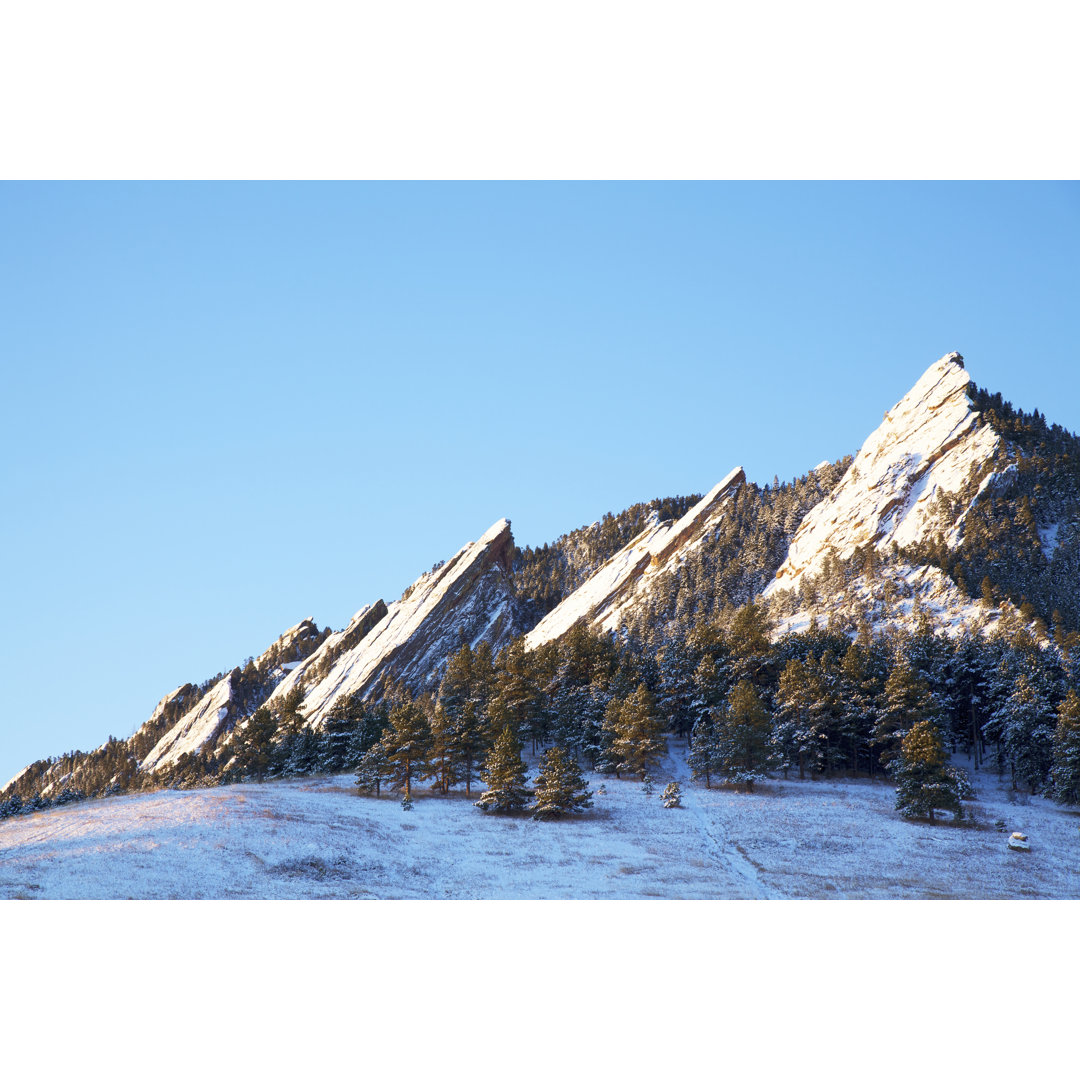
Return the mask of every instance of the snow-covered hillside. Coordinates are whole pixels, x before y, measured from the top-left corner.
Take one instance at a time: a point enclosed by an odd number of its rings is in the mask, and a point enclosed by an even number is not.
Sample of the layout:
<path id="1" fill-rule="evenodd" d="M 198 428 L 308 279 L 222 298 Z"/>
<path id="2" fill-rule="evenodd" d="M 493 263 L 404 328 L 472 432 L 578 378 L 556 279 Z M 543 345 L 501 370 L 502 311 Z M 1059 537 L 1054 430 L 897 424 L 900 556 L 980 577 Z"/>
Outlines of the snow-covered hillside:
<path id="1" fill-rule="evenodd" d="M 931 366 L 865 442 L 841 482 L 828 497 L 810 511 L 795 534 L 787 556 L 764 595 L 798 588 L 804 576 L 820 574 L 830 553 L 843 561 L 866 544 L 883 550 L 895 542 L 904 548 L 928 539 L 932 530 L 940 525 L 935 514 L 937 496 L 959 494 L 993 459 L 1001 439 L 981 418 L 966 396 L 970 379 L 960 355 L 954 351 Z M 958 543 L 962 531 L 955 521 L 949 535 L 950 543 Z M 993 473 L 982 478 L 983 488 L 991 482 Z"/>
<path id="2" fill-rule="evenodd" d="M 403 814 L 396 798 L 358 798 L 349 775 L 109 798 L 0 821 L 0 898 L 787 898 L 1079 898 L 1080 894 L 1080 836 L 1077 815 L 1037 797 L 1016 796 L 990 772 L 971 772 L 979 798 L 969 805 L 977 827 L 905 822 L 896 814 L 892 785 L 866 780 L 769 780 L 750 795 L 688 783 L 683 743 L 674 741 L 651 799 L 636 781 L 589 775 L 596 805 L 580 818 L 550 822 L 485 816 L 459 793 L 446 798 L 417 794 L 413 813 Z M 681 779 L 684 806 L 665 810 L 657 794 L 667 778 Z M 1006 849 L 1007 831 L 1026 832 L 1032 850 L 1019 854 Z"/>
<path id="3" fill-rule="evenodd" d="M 585 621 L 593 628 L 610 631 L 618 628 L 631 608 L 646 596 L 657 578 L 673 569 L 681 558 L 706 536 L 746 478 L 742 467 L 733 470 L 676 522 L 654 522 L 609 560 L 550 612 L 525 637 L 525 647 L 530 650 L 560 637 L 578 621 Z"/>

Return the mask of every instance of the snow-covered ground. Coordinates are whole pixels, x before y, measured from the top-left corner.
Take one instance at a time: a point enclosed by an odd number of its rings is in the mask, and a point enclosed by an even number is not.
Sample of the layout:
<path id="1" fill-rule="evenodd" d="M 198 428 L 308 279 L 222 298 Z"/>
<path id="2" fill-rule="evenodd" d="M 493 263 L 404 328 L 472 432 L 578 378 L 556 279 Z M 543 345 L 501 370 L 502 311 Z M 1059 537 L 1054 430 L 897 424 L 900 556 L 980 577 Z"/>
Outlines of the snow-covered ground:
<path id="1" fill-rule="evenodd" d="M 993 774 L 977 774 L 976 828 L 903 822 L 894 812 L 892 787 L 866 780 L 768 781 L 752 794 L 705 788 L 687 780 L 683 745 L 675 742 L 650 799 L 637 782 L 590 775 L 591 787 L 606 786 L 591 811 L 577 818 L 547 823 L 484 816 L 463 796 L 419 796 L 411 813 L 402 813 L 396 798 L 366 799 L 354 795 L 350 776 L 236 785 L 232 787 L 120 797 L 0 821 L 0 898 L 773 898 L 969 898 L 1080 897 L 1080 815 L 1037 798 L 1011 797 Z M 1030 836 L 1031 852 L 1013 853 L 992 823 L 997 819 Z M 666 810 L 658 799 L 664 783 L 675 775 L 683 781 L 683 808 Z"/>

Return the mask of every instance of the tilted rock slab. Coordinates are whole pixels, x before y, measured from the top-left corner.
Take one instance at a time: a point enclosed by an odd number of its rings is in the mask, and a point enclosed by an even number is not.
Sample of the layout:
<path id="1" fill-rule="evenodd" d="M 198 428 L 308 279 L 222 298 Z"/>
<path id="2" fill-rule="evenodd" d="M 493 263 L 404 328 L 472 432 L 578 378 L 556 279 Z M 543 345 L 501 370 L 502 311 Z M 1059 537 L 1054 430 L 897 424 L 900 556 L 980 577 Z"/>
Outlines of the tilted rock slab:
<path id="1" fill-rule="evenodd" d="M 787 557 L 763 595 L 797 588 L 804 575 L 820 574 L 830 550 L 843 562 L 866 544 L 882 549 L 895 542 L 904 548 L 929 538 L 935 525 L 934 503 L 941 492 L 952 496 L 962 491 L 974 474 L 993 457 L 1002 441 L 972 405 L 966 393 L 970 379 L 959 353 L 953 352 L 932 365 L 864 443 L 854 461 L 832 493 L 808 513 L 793 537 Z M 959 528 L 953 528 L 947 536 L 952 546 L 959 541 Z"/>
<path id="2" fill-rule="evenodd" d="M 541 620 L 525 637 L 525 647 L 530 650 L 562 636 L 577 622 L 583 620 L 594 628 L 607 631 L 618 629 L 633 607 L 647 596 L 658 577 L 674 568 L 683 556 L 701 542 L 722 515 L 736 492 L 746 482 L 742 467 L 732 471 L 676 522 L 653 523 L 618 552 Z"/>

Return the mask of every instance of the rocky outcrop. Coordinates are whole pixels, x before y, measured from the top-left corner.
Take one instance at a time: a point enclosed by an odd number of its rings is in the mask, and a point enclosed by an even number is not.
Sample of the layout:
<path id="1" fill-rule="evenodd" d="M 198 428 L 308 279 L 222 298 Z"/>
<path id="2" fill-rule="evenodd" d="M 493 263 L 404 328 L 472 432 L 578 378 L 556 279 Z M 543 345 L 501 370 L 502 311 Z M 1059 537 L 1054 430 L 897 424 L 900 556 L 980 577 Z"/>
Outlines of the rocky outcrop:
<path id="1" fill-rule="evenodd" d="M 214 746 L 218 740 L 238 720 L 243 702 L 236 702 L 236 691 L 242 686 L 242 671 L 236 668 L 218 681 L 167 730 L 139 764 L 142 771 L 156 771 L 173 765 L 185 753 L 194 754 Z M 298 652 L 297 645 L 312 638 L 318 633 L 312 620 L 306 618 L 288 630 L 254 661 L 255 670 L 265 672 L 258 697 L 264 697 L 270 688 L 284 677 L 291 658 Z M 171 700 L 185 687 L 162 699 L 147 725 L 154 723 Z"/>
<path id="2" fill-rule="evenodd" d="M 831 553 L 842 562 L 867 544 L 883 550 L 894 542 L 906 548 L 926 540 L 943 525 L 936 513 L 938 495 L 954 496 L 962 492 L 995 455 L 1001 440 L 973 407 L 966 393 L 970 380 L 959 353 L 950 353 L 931 366 L 867 439 L 836 489 L 808 513 L 793 537 L 787 557 L 764 595 L 797 588 L 806 575 L 818 575 Z M 951 543 L 956 543 L 958 529 L 945 526 Z"/>
<path id="3" fill-rule="evenodd" d="M 401 681 L 415 692 L 436 682 L 447 658 L 464 639 L 474 646 L 485 640 L 498 650 L 524 628 L 510 577 L 513 543 L 510 521 L 497 522 L 476 541 L 465 545 L 453 558 L 417 579 L 396 603 L 387 604 L 381 599 L 359 610 L 345 629 L 328 635 L 310 655 L 293 645 L 318 633 L 310 619 L 291 628 L 254 662 L 256 670 L 264 672 L 252 698 L 239 667 L 218 681 L 161 737 L 139 766 L 152 772 L 173 765 L 185 753 L 198 753 L 216 746 L 223 736 L 264 701 L 271 703 L 297 687 L 303 691 L 303 708 L 307 722 L 316 728 L 336 701 L 345 695 L 368 694 L 386 675 Z M 158 717 L 175 692 L 161 702 L 154 715 Z M 248 695 L 242 702 L 237 699 L 241 688 Z"/>
<path id="4" fill-rule="evenodd" d="M 708 534 L 746 479 L 742 468 L 736 468 L 676 522 L 653 522 L 638 536 L 618 552 L 541 620 L 525 638 L 526 649 L 532 649 L 560 637 L 576 623 L 582 621 L 597 629 L 611 631 L 621 626 L 629 611 L 647 595 L 658 578 L 670 570 Z"/>
<path id="5" fill-rule="evenodd" d="M 304 672 L 293 672 L 275 692 L 275 697 L 297 685 L 305 686 L 303 705 L 307 722 L 317 728 L 333 704 L 345 695 L 368 694 L 386 675 L 401 681 L 414 692 L 436 683 L 448 657 L 464 640 L 475 646 L 486 640 L 496 651 L 524 628 L 509 574 L 514 544 L 509 520 L 496 521 L 477 541 L 465 545 L 451 560 L 416 579 L 399 601 L 360 610 L 338 640 L 333 634 L 311 658 Z M 314 681 L 309 677 L 333 653 L 329 670 Z M 381 608 L 381 616 L 371 621 Z"/>

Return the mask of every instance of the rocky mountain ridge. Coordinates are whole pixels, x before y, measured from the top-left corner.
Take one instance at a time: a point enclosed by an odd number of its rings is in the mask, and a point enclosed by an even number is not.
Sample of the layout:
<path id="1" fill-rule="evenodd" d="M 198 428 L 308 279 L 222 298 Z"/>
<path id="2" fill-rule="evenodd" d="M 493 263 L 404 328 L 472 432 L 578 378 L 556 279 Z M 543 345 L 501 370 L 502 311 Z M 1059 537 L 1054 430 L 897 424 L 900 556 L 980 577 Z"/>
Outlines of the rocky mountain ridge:
<path id="1" fill-rule="evenodd" d="M 488 643 L 496 654 L 518 636 L 529 651 L 558 638 L 580 622 L 599 632 L 618 631 L 630 621 L 653 620 L 661 640 L 674 609 L 657 603 L 657 591 L 681 575 L 694 586 L 702 554 L 720 535 L 751 487 L 738 467 L 673 522 L 654 515 L 634 538 L 609 555 L 621 538 L 608 543 L 545 616 L 519 596 L 514 577 L 514 542 L 509 520 L 502 519 L 444 563 L 421 575 L 397 601 L 366 604 L 340 632 L 320 631 L 309 618 L 293 626 L 255 660 L 197 688 L 188 683 L 165 696 L 147 722 L 122 744 L 142 774 L 165 773 L 185 755 L 205 754 L 222 745 L 262 706 L 298 697 L 305 724 L 317 731 L 337 702 L 377 694 L 385 679 L 399 680 L 412 693 L 435 688 L 448 657 L 462 644 Z M 936 544 L 939 551 L 963 551 L 968 524 L 988 500 L 1007 498 L 1025 456 L 974 403 L 971 381 L 959 353 L 949 353 L 930 367 L 869 437 L 837 483 L 838 470 L 816 505 L 803 501 L 796 517 L 778 533 L 774 557 L 751 590 L 772 607 L 780 633 L 805 629 L 813 618 L 839 616 L 848 629 L 859 612 L 878 628 L 902 623 L 927 610 L 945 632 L 992 626 L 1000 609 L 971 595 L 970 585 L 918 553 Z M 1065 525 L 1049 539 L 1039 532 L 1048 560 L 1064 561 Z M 45 764 L 40 774 L 47 788 L 66 781 Z M 1067 523 L 1073 513 L 1070 505 L 1055 510 Z M 682 511 L 688 499 L 667 503 Z M 718 557 L 738 560 L 738 551 Z"/>

